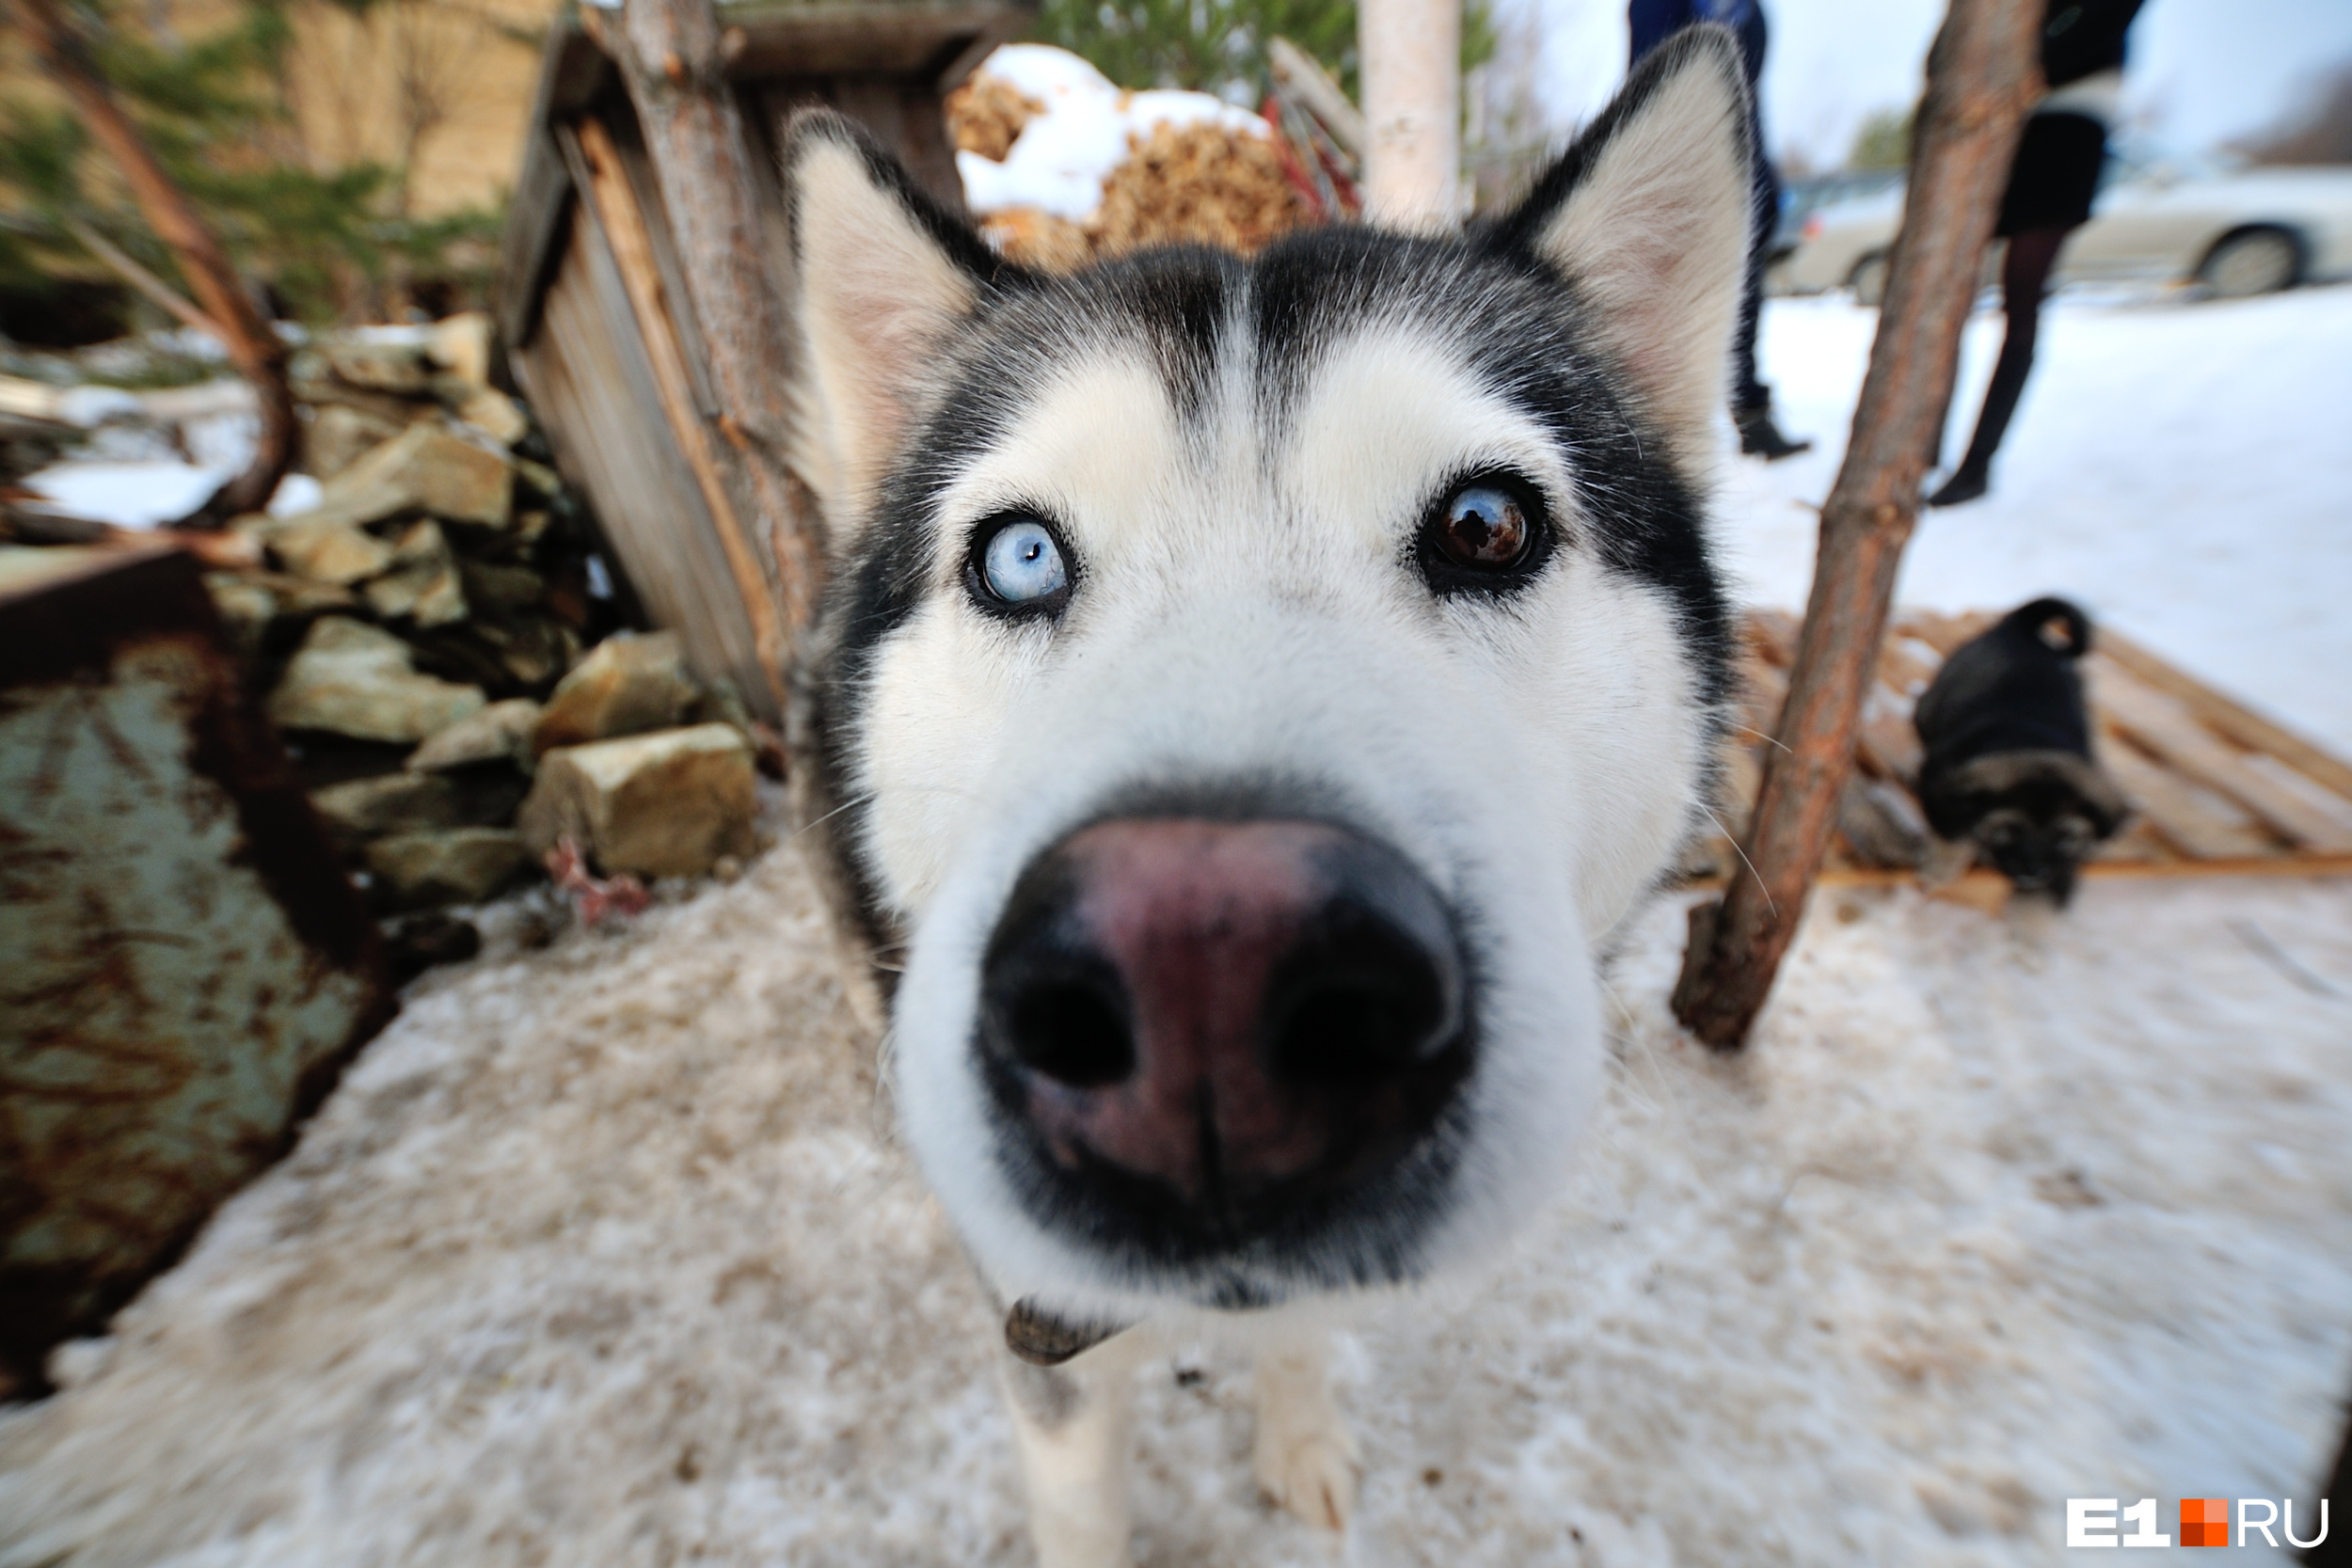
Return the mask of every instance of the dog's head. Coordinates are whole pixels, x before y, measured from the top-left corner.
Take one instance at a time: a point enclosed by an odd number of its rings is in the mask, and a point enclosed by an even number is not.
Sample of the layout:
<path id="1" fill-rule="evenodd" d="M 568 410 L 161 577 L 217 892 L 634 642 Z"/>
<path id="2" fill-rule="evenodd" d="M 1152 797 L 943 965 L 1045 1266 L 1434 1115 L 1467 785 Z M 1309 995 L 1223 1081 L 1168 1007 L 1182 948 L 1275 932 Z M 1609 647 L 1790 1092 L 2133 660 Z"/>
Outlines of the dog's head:
<path id="1" fill-rule="evenodd" d="M 1602 1050 L 1594 949 L 1666 867 L 1703 807 L 1724 678 L 1726 624 L 1699 515 L 1750 226 L 1747 107 L 1729 35 L 1702 28 L 1657 54 L 1517 212 L 1456 243 L 1332 228 L 1286 238 L 1251 260 L 1180 248 L 1051 278 L 1006 266 L 840 118 L 803 116 L 787 138 L 803 336 L 812 372 L 802 461 L 822 496 L 835 571 L 801 709 L 841 864 L 877 929 L 904 942 L 893 1027 L 894 1085 L 911 1145 L 974 1254 L 1003 1292 L 1112 1320 L 1175 1300 L 1226 1309 L 1407 1280 L 1491 1245 L 1554 1184 L 1594 1094 Z"/>

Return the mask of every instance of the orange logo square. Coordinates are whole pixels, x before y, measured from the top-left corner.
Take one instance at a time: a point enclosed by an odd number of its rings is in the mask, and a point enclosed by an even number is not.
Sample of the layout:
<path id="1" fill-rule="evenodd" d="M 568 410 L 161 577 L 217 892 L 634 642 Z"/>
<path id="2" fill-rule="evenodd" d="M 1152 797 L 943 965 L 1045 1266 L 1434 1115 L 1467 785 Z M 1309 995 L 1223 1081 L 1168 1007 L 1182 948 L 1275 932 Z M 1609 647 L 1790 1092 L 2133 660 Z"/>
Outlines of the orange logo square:
<path id="1" fill-rule="evenodd" d="M 2200 1499 L 2182 1499 L 2180 1503 L 2180 1544 L 2185 1547 L 2227 1547 L 2230 1544 L 2229 1500 L 2225 1498 L 2203 1498 Z"/>

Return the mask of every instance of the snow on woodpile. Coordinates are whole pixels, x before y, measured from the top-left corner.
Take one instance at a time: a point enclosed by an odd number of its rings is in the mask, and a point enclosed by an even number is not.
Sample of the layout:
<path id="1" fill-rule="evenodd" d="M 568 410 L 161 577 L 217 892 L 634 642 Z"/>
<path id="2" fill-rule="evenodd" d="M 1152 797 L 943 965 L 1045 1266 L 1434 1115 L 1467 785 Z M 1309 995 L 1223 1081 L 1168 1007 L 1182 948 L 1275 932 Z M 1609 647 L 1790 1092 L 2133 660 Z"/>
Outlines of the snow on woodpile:
<path id="1" fill-rule="evenodd" d="M 1146 1371 L 1136 1423 L 1138 1561 L 1622 1568 L 1759 1563 L 2058 1564 L 2066 1497 L 2311 1496 L 2352 1369 L 2352 883 L 2091 883 L 2064 920 L 2042 929 L 1893 892 L 1821 895 L 1751 1053 L 1724 1061 L 1680 1040 L 1664 1008 L 1684 924 L 1679 899 L 1642 919 L 1613 971 L 1614 1071 L 1580 1180 L 1503 1266 L 1440 1299 L 1385 1307 L 1342 1357 L 1367 1465 L 1361 1512 L 1344 1555 L 1253 1496 L 1247 1364 L 1207 1345 Z M 874 1064 L 835 989 L 806 876 L 790 847 L 614 933 L 572 932 L 533 953 L 497 934 L 483 959 L 428 975 L 283 1164 L 224 1209 L 190 1256 L 95 1340 L 56 1356 L 62 1395 L 0 1418 L 0 1563 L 268 1568 L 349 1563 L 1025 1564 L 1015 1465 L 991 1369 L 997 1323 L 899 1147 Z"/>
<path id="2" fill-rule="evenodd" d="M 1304 220 L 1268 122 L 1208 94 L 1168 90 L 1123 92 L 1076 55 L 1045 45 L 1007 45 L 996 50 L 947 101 L 947 115 L 967 204 L 997 248 L 1015 261 L 1062 269 L 1157 243 L 1197 242 L 1248 252 Z"/>

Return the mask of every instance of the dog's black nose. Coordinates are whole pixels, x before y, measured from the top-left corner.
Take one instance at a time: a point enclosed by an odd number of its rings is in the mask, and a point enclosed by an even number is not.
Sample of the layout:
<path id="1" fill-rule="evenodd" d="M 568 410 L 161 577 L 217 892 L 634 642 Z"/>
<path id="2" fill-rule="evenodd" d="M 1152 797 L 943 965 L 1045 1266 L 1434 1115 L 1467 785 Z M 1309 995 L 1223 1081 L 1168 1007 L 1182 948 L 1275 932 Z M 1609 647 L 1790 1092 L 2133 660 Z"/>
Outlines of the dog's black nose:
<path id="1" fill-rule="evenodd" d="M 1464 961 L 1444 900 L 1402 854 L 1363 835 L 1312 821 L 1117 818 L 1082 830 L 1040 857 L 1018 882 L 982 963 L 981 1051 L 999 1101 L 1033 1133 L 1046 1162 L 1102 1205 L 1144 1210 L 1189 1235 L 1237 1240 L 1282 1221 L 1286 1211 L 1359 1187 L 1411 1149 L 1445 1108 L 1470 1064 Z"/>

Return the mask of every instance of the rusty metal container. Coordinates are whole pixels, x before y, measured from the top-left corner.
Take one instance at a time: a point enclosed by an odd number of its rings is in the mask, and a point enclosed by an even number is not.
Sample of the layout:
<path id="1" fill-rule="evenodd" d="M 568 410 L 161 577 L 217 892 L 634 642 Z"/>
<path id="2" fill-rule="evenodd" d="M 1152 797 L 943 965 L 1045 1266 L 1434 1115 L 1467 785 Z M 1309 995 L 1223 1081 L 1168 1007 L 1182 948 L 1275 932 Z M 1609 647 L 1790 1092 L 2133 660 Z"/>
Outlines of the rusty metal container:
<path id="1" fill-rule="evenodd" d="M 47 1350 L 62 1338 L 89 1332 L 184 1246 L 221 1200 L 285 1149 L 294 1125 L 395 1007 L 377 932 L 306 800 L 284 748 L 246 690 L 193 560 L 174 549 L 0 548 L 0 1383 L 37 1392 Z"/>

